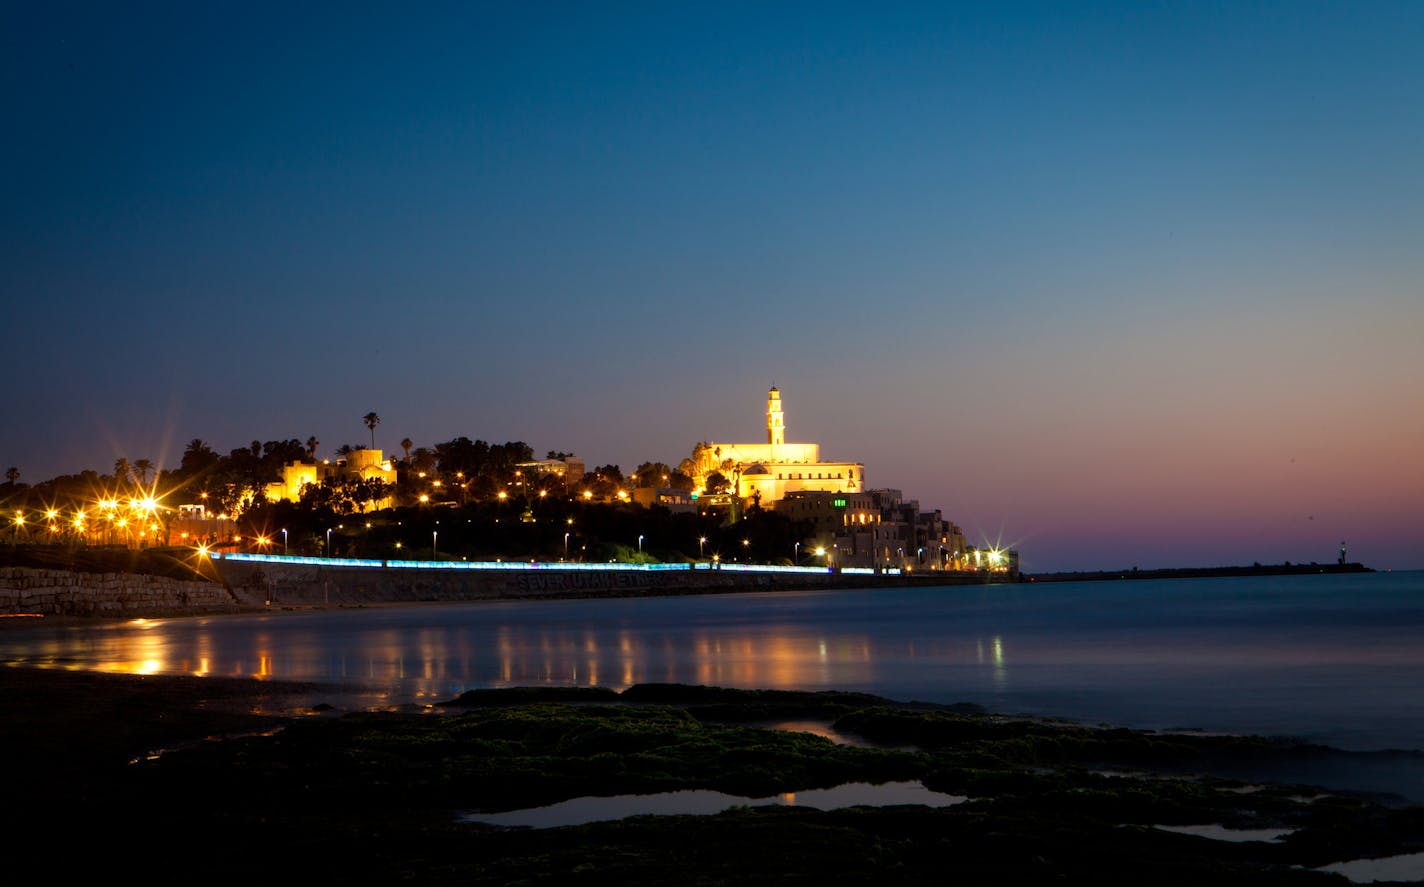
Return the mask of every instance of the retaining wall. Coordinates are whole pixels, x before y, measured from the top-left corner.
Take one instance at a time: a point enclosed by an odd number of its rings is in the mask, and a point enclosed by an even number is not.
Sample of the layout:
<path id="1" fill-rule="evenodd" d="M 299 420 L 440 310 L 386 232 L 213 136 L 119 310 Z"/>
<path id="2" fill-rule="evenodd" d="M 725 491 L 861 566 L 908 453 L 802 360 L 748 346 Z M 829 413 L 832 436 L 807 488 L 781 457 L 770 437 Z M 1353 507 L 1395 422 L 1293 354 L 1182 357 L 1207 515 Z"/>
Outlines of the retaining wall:
<path id="1" fill-rule="evenodd" d="M 0 567 L 0 612 L 72 616 L 108 616 L 123 617 L 230 612 L 239 610 L 239 601 L 221 584 L 199 581 L 188 581 L 135 573 L 98 573 L 19 567 Z"/>
<path id="2" fill-rule="evenodd" d="M 826 587 L 831 577 L 741 573 L 701 570 L 665 570 L 653 572 L 608 570 L 490 570 L 388 569 L 332 566 L 321 564 L 261 563 L 214 560 L 213 564 L 239 601 L 248 606 L 343 606 L 394 603 L 435 602 L 566 597 L 618 597 Z"/>

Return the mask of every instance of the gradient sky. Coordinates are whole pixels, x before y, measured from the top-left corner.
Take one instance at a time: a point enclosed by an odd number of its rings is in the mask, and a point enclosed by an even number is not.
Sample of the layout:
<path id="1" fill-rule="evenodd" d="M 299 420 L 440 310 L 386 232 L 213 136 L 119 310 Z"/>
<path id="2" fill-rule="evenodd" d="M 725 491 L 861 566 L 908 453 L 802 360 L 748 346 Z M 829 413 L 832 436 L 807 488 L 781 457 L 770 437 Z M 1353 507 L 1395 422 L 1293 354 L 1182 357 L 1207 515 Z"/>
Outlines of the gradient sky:
<path id="1" fill-rule="evenodd" d="M 591 464 L 681 460 L 698 440 L 763 440 L 765 388 L 784 392 L 789 440 L 821 442 L 824 458 L 866 462 L 870 485 L 898 487 L 983 540 L 1017 543 L 1029 570 L 1333 560 L 1340 541 L 1371 566 L 1424 569 L 1424 3 L 509 3 L 505 4 L 9 3 L 0 8 L 0 87 L 4 109 L 0 250 L 7 382 L 0 459 L 29 481 L 141 457 L 172 467 L 192 437 L 225 451 L 255 439 L 319 437 L 324 451 L 369 439 L 360 416 L 379 412 L 378 446 L 431 445 L 458 435 L 578 452 Z"/>

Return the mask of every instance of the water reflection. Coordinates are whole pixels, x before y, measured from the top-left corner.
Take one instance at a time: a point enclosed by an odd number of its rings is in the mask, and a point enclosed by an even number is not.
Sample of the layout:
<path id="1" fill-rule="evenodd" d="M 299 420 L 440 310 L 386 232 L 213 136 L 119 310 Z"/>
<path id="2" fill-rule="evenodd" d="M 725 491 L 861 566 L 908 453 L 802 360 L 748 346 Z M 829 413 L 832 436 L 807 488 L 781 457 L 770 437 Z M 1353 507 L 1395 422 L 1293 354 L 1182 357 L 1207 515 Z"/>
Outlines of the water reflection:
<path id="1" fill-rule="evenodd" d="M 892 782 L 882 784 L 850 783 L 832 788 L 790 792 L 763 798 L 750 798 L 706 790 L 689 790 L 643 795 L 627 795 L 607 797 L 584 797 L 543 807 L 496 813 L 474 813 L 463 815 L 463 820 L 507 827 L 528 827 L 543 828 L 576 825 L 637 815 L 711 815 L 737 805 L 775 805 L 812 807 L 825 810 L 857 805 L 880 806 L 912 804 L 941 807 L 964 803 L 968 797 L 931 791 L 918 782 Z"/>
<path id="2" fill-rule="evenodd" d="M 339 613 L 293 615 L 215 620 L 169 620 L 8 635 L 0 639 L 0 655 L 12 663 L 70 667 L 119 673 L 221 675 L 379 686 L 418 698 L 456 686 L 600 685 L 621 688 L 640 682 L 675 682 L 786 689 L 864 684 L 874 679 L 877 646 L 866 633 L 823 633 L 787 624 L 694 629 L 651 634 L 624 627 L 609 630 L 590 624 L 546 626 L 519 621 L 490 624 L 395 625 Z"/>
<path id="3" fill-rule="evenodd" d="M 0 632 L 0 662 L 145 674 L 172 673 L 286 679 L 345 685 L 399 703 L 452 697 L 470 688 L 536 685 L 606 686 L 618 689 L 640 682 L 673 682 L 757 688 L 861 691 L 934 702 L 976 702 L 992 709 L 1161 728 L 1186 727 L 1292 735 L 1354 748 L 1424 748 L 1424 713 L 1402 704 L 1423 682 L 1424 584 L 1416 574 L 1298 581 L 1084 583 L 1065 586 L 784 593 L 641 599 L 514 602 L 283 613 Z"/>

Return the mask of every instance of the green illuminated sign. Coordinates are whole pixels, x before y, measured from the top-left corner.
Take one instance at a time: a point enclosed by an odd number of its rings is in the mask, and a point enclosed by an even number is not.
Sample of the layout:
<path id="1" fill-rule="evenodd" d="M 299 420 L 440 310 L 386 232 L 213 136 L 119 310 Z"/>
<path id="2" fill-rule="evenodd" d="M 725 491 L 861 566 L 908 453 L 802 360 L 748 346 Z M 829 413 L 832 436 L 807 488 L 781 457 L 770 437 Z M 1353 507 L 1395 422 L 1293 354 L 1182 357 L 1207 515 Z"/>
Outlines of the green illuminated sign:
<path id="1" fill-rule="evenodd" d="M 839 508 L 843 508 L 847 507 L 847 500 L 843 498 L 837 498 L 833 500 L 833 507 Z"/>

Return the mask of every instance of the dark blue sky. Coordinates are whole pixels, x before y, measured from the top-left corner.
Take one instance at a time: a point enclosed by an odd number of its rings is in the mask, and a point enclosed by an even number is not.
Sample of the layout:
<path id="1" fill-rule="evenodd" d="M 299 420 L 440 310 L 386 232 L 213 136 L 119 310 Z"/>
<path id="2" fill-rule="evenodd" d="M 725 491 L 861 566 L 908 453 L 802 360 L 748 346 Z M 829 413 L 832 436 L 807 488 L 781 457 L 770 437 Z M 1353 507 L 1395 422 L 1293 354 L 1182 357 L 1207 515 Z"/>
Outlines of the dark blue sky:
<path id="1" fill-rule="evenodd" d="M 1377 565 L 1424 567 L 1424 348 L 1424 7 L 1414 3 L 778 4 L 522 4 L 12 4 L 3 11 L 0 54 L 6 124 L 0 254 L 10 388 L 0 459 L 31 481 L 128 457 L 171 463 L 194 436 L 224 451 L 254 439 L 319 436 L 326 451 L 367 438 L 360 416 L 379 412 L 378 446 L 428 445 L 460 435 L 578 452 L 592 462 L 680 461 L 698 439 L 760 439 L 765 388 L 784 389 L 790 439 L 819 441 L 827 458 L 864 460 L 872 485 L 898 486 L 981 536 L 1017 541 L 1036 568 L 1328 559 L 1341 537 Z"/>

